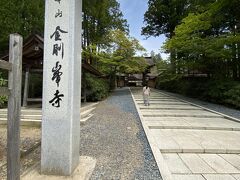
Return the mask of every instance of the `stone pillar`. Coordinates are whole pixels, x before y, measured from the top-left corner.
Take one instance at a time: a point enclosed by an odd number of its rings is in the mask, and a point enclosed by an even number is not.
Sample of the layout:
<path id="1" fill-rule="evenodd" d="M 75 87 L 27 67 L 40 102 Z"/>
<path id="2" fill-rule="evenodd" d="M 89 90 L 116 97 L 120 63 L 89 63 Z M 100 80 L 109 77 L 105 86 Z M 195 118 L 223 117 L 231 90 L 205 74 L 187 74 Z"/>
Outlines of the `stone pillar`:
<path id="1" fill-rule="evenodd" d="M 80 122 L 81 74 L 81 34 L 82 12 L 82 0 L 45 0 L 45 24 L 44 47 L 44 62 L 43 83 L 42 136 L 41 173 L 49 175 L 60 175 L 67 176 L 71 175 L 79 163 L 79 152 L 80 130 Z"/>

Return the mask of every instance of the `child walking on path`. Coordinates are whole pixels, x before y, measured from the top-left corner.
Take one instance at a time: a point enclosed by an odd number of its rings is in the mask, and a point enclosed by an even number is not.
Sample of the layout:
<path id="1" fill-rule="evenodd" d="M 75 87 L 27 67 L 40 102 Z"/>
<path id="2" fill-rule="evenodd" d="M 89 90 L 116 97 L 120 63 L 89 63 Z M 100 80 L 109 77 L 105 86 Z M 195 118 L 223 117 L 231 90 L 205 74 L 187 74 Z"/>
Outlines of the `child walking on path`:
<path id="1" fill-rule="evenodd" d="M 150 105 L 149 100 L 150 93 L 150 89 L 147 85 L 143 87 L 143 94 L 144 104 L 145 106 L 149 106 Z"/>

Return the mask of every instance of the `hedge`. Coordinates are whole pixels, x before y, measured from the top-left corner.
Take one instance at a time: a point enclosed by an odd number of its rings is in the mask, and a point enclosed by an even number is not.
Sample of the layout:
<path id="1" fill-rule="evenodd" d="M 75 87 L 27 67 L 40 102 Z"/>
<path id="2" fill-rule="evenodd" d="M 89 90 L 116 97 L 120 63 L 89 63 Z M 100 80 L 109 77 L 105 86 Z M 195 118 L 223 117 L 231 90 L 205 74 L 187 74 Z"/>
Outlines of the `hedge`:
<path id="1" fill-rule="evenodd" d="M 86 74 L 86 81 L 87 97 L 87 101 L 99 101 L 105 98 L 109 95 L 109 83 L 106 79 L 102 79 L 89 74 Z"/>
<path id="2" fill-rule="evenodd" d="M 184 78 L 180 76 L 174 75 L 166 77 L 158 77 L 157 81 L 157 85 L 156 88 L 165 90 L 176 93 L 182 94 L 186 96 L 192 97 L 211 102 L 225 105 L 240 109 L 240 82 L 227 79 L 221 79 L 221 80 L 205 78 Z"/>

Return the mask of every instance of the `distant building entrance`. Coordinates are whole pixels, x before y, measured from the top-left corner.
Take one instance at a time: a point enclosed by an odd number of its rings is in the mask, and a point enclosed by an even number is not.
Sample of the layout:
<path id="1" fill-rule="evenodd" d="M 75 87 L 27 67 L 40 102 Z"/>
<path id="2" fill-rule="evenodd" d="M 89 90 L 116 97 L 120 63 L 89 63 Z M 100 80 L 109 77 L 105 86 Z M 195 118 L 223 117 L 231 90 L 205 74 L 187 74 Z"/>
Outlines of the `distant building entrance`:
<path id="1" fill-rule="evenodd" d="M 147 83 L 149 87 L 155 88 L 156 84 L 156 79 L 158 75 L 158 73 L 156 65 L 151 57 L 145 57 L 145 60 L 148 65 L 147 69 L 143 73 L 139 74 L 119 74 L 117 79 L 117 83 L 118 87 L 130 86 L 134 86 L 139 87 L 137 86 L 142 86 L 146 83 Z"/>

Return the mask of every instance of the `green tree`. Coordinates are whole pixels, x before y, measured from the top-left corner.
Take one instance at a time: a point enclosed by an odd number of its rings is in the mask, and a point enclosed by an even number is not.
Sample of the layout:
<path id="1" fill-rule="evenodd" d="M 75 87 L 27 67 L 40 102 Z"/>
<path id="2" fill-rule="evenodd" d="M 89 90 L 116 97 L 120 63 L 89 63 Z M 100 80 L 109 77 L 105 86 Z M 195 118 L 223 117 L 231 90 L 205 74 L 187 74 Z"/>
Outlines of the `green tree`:
<path id="1" fill-rule="evenodd" d="M 109 38 L 110 38 L 112 42 L 111 45 L 106 51 L 99 54 L 99 61 L 101 64 L 102 69 L 105 73 L 110 75 L 110 78 L 113 84 L 112 87 L 113 89 L 116 78 L 116 74 L 119 73 L 136 73 L 143 72 L 145 69 L 147 65 L 143 57 L 136 57 L 136 53 L 140 51 L 145 51 L 145 50 L 139 43 L 135 38 L 130 37 L 124 32 L 120 30 L 114 30 L 109 34 Z"/>
<path id="2" fill-rule="evenodd" d="M 151 55 L 151 56 L 153 60 L 157 67 L 158 72 L 159 74 L 167 70 L 170 70 L 170 65 L 168 61 L 167 60 L 163 60 L 160 53 L 155 54 L 152 50 Z"/>
<path id="3" fill-rule="evenodd" d="M 123 17 L 123 15 L 121 11 L 120 12 L 120 7 L 119 3 L 115 0 L 86 0 L 84 1 L 83 2 L 83 13 L 84 11 L 83 20 L 84 18 L 83 25 L 83 47 L 84 49 L 93 53 L 96 53 L 102 49 L 106 48 L 111 43 L 111 39 L 109 39 L 107 35 L 113 30 L 115 29 L 119 29 L 126 32 L 128 31 L 128 27 L 127 22 Z"/>
<path id="4" fill-rule="evenodd" d="M 172 38 L 174 35 L 174 30 L 175 28 L 180 22 L 183 17 L 186 16 L 187 6 L 188 8 L 188 2 L 184 0 L 149 0 L 148 3 L 148 9 L 145 14 L 144 17 L 145 27 L 142 28 L 142 34 L 146 36 L 158 36 L 162 34 L 165 34 L 167 38 Z M 171 61 L 172 67 L 172 71 L 175 72 L 175 66 L 176 62 L 175 58 L 176 54 L 174 51 L 170 51 Z"/>
<path id="5" fill-rule="evenodd" d="M 239 66 L 238 52 L 237 50 L 239 42 L 239 24 L 240 20 L 237 11 L 238 2 L 233 0 L 231 1 L 223 0 L 219 0 L 207 6 L 206 10 L 204 12 L 196 13 L 190 13 L 187 17 L 183 19 L 181 24 L 175 28 L 175 36 L 167 42 L 165 47 L 168 51 L 173 50 L 178 52 L 178 59 L 180 68 L 193 69 L 201 69 L 206 72 L 210 75 L 226 77 L 232 76 L 236 79 L 239 78 L 237 70 Z"/>
<path id="6" fill-rule="evenodd" d="M 177 25 L 181 24 L 182 19 L 186 17 L 190 12 L 201 12 L 205 10 L 209 3 L 216 0 L 210 0 L 208 1 L 202 0 L 149 0 L 148 2 L 148 9 L 145 14 L 144 17 L 145 26 L 142 29 L 142 34 L 146 36 L 158 36 L 164 34 L 167 38 L 171 39 L 175 35 L 175 31 L 174 31 Z M 170 59 L 172 67 L 172 72 L 175 73 L 176 71 L 177 58 L 178 52 L 177 52 L 173 49 L 167 49 L 170 54 Z"/>
<path id="7" fill-rule="evenodd" d="M 3 50 L 8 49 L 7 46 L 8 42 L 9 34 L 14 33 L 18 33 L 24 36 L 25 37 L 34 32 L 38 32 L 43 33 L 44 21 L 44 1 L 42 0 L 33 0 L 35 1 L 29 0 L 1 0 L 0 3 L 0 35 L 1 33 L 0 40 L 0 53 L 4 52 L 3 51 Z"/>
<path id="8" fill-rule="evenodd" d="M 174 34 L 174 30 L 177 25 L 178 25 L 185 14 L 185 8 L 187 7 L 188 3 L 187 1 L 183 0 L 149 0 L 148 3 L 148 9 L 145 13 L 144 17 L 145 27 L 142 28 L 142 34 L 148 36 L 158 36 L 164 33 L 167 37 L 171 38 Z"/>

